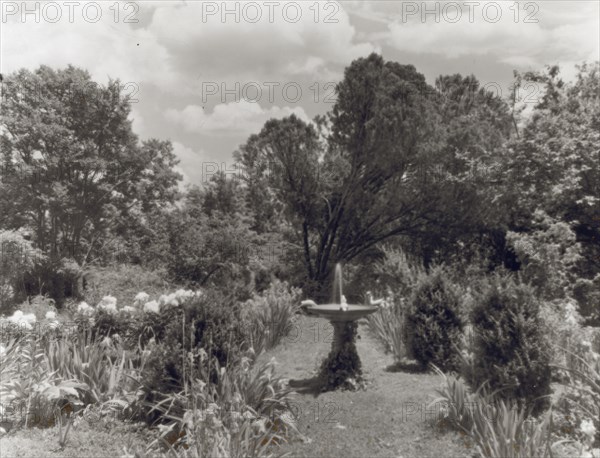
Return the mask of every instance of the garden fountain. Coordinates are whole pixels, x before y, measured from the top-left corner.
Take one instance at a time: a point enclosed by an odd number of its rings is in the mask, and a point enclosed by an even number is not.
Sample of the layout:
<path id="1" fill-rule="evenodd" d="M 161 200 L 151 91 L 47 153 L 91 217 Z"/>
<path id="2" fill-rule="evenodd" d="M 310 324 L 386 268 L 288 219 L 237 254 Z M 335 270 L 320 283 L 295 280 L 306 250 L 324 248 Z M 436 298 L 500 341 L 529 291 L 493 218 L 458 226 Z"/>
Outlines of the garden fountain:
<path id="1" fill-rule="evenodd" d="M 331 322 L 334 332 L 331 351 L 321 366 L 320 379 L 322 383 L 321 389 L 325 391 L 341 387 L 346 388 L 354 388 L 362 379 L 361 363 L 356 348 L 356 338 L 359 319 L 377 311 L 379 307 L 372 305 L 362 305 L 348 304 L 342 292 L 342 275 L 341 264 L 336 264 L 332 300 L 329 304 L 318 305 L 312 301 L 303 301 L 302 306 L 308 315 L 324 318 Z"/>

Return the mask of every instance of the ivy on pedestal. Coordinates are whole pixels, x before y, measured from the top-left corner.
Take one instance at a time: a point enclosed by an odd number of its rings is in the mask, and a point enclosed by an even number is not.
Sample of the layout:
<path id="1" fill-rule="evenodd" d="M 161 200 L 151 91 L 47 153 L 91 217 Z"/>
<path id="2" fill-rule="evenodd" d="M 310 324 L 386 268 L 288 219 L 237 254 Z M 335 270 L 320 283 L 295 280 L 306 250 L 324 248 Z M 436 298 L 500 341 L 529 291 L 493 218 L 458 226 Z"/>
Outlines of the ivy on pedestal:
<path id="1" fill-rule="evenodd" d="M 323 362 L 320 371 L 319 379 L 321 383 L 321 391 L 331 391 L 339 388 L 346 389 L 356 389 L 357 385 L 362 379 L 361 362 L 356 349 L 356 340 L 358 325 L 357 321 L 332 321 L 334 332 L 332 348 L 328 356 Z"/>

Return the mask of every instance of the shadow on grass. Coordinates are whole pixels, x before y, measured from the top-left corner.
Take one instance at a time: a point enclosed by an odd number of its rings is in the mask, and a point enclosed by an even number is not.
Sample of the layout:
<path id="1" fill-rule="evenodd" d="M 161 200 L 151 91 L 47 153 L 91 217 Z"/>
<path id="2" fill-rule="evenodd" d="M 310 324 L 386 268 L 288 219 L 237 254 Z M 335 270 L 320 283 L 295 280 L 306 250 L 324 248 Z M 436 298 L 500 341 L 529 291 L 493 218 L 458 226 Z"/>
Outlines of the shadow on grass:
<path id="1" fill-rule="evenodd" d="M 417 361 L 405 359 L 404 358 L 400 361 L 386 367 L 385 370 L 388 372 L 395 372 L 418 373 L 426 373 L 428 368 L 423 368 Z"/>
<path id="2" fill-rule="evenodd" d="M 303 379 L 289 379 L 289 386 L 294 389 L 297 393 L 304 394 L 308 394 L 317 397 L 322 393 L 322 389 L 323 383 L 321 379 L 317 376 L 309 378 Z"/>

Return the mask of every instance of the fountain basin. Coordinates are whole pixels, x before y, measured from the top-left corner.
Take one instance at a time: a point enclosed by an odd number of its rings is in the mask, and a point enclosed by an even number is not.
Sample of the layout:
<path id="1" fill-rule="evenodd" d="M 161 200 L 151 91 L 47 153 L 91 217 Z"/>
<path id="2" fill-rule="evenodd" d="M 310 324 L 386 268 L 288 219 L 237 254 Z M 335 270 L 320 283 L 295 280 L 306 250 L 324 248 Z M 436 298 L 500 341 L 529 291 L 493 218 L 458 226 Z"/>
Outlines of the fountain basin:
<path id="1" fill-rule="evenodd" d="M 341 310 L 341 304 L 321 304 L 323 305 L 310 306 L 306 307 L 307 314 L 327 319 L 333 322 L 342 322 L 355 321 L 378 310 L 378 306 L 364 305 L 348 304 L 346 310 Z"/>

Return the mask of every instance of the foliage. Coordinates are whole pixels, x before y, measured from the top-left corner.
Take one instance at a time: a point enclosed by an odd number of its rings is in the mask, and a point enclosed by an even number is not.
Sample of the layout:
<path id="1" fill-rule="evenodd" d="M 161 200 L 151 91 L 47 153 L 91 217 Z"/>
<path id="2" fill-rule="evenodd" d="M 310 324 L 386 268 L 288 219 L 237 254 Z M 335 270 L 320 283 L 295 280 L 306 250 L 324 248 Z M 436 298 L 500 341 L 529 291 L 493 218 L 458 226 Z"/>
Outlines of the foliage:
<path id="1" fill-rule="evenodd" d="M 93 403 L 103 405 L 115 410 L 121 417 L 127 407 L 131 407 L 136 400 L 134 396 L 139 385 L 132 377 L 139 370 L 143 370 L 144 364 L 137 360 L 118 343 L 114 339 L 92 340 L 90 332 L 81 331 L 67 339 L 58 339 L 49 343 L 45 350 L 49 369 L 65 379 L 74 379 L 84 382 L 89 388 L 85 400 L 88 404 Z"/>
<path id="2" fill-rule="evenodd" d="M 171 249 L 168 260 L 167 267 L 170 273 L 176 281 L 187 282 L 200 286 L 223 286 L 228 285 L 228 290 L 234 290 L 239 283 L 243 281 L 248 269 L 249 260 L 248 251 L 252 243 L 252 236 L 249 232 L 248 226 L 239 220 L 217 214 L 212 217 L 202 215 L 195 220 L 189 215 L 182 215 L 178 218 L 171 236 Z"/>
<path id="3" fill-rule="evenodd" d="M 558 441 L 551 444 L 552 422 L 551 412 L 547 413 L 541 421 L 528 418 L 526 410 L 510 402 L 495 399 L 492 395 L 486 393 L 482 386 L 477 392 L 471 393 L 462 381 L 453 377 L 448 377 L 438 369 L 437 371 L 444 379 L 443 388 L 436 391 L 440 396 L 432 404 L 442 404 L 445 411 L 442 419 L 458 429 L 466 432 L 474 441 L 481 456 L 488 458 L 504 458 L 553 457 L 552 450 L 562 443 Z"/>
<path id="4" fill-rule="evenodd" d="M 149 445 L 146 452 L 161 450 L 166 446 L 172 455 L 184 457 L 221 456 L 227 457 L 268 456 L 271 446 L 284 442 L 297 432 L 294 425 L 285 414 L 289 407 L 292 393 L 282 380 L 273 375 L 274 361 L 259 364 L 254 368 L 254 358 L 246 356 L 242 359 L 240 364 L 219 368 L 219 378 L 216 384 L 206 384 L 189 372 L 183 391 L 168 395 L 162 402 L 154 404 L 153 408 L 160 411 L 163 419 L 167 424 L 159 426 L 161 430 L 160 438 Z M 144 452 L 135 456 L 145 456 Z"/>
<path id="5" fill-rule="evenodd" d="M 520 273 L 524 281 L 533 285 L 538 295 L 548 300 L 564 297 L 571 292 L 576 277 L 575 270 L 579 261 L 581 260 L 580 247 L 576 239 L 576 235 L 566 222 L 555 221 L 542 211 L 538 210 L 533 214 L 533 230 L 528 233 L 517 233 L 509 231 L 507 235 L 508 244 L 513 248 L 521 265 Z"/>
<path id="6" fill-rule="evenodd" d="M 84 397 L 89 390 L 89 386 L 75 379 L 62 377 L 50 369 L 45 350 L 46 341 L 36 338 L 31 332 L 11 338 L 5 351 L 0 353 L 0 365 L 2 369 L 0 381 L 0 402 L 4 408 L 8 406 L 11 414 L 22 414 L 15 420 L 24 422 L 26 427 L 35 426 L 50 426 L 54 424 L 56 407 L 68 404 L 72 406 L 81 405 Z M 60 437 L 63 442 L 66 438 L 66 433 Z"/>
<path id="7" fill-rule="evenodd" d="M 23 294 L 24 286 L 24 277 L 27 271 L 31 269 L 38 263 L 44 261 L 44 257 L 40 250 L 34 248 L 31 242 L 26 239 L 23 235 L 15 231 L 6 231 L 0 230 L 0 313 L 4 313 L 9 312 L 11 307 L 18 299 L 19 293 Z"/>
<path id="8" fill-rule="evenodd" d="M 55 303 L 60 310 L 68 299 L 81 299 L 83 296 L 83 271 L 74 259 L 64 258 L 60 259 L 52 258 L 47 258 L 37 263 L 25 273 L 23 280 L 23 288 L 22 292 L 29 296 L 40 295 L 48 295 Z"/>
<path id="9" fill-rule="evenodd" d="M 562 340 L 559 349 L 564 357 L 560 362 L 553 364 L 553 369 L 561 372 L 567 376 L 560 380 L 564 387 L 557 403 L 557 408 L 563 415 L 563 429 L 572 433 L 576 431 L 579 424 L 585 421 L 593 423 L 596 430 L 600 432 L 600 348 L 594 348 L 594 338 L 598 339 L 599 334 L 597 329 L 586 329 L 576 324 L 572 324 L 575 332 L 568 334 L 568 338 Z M 582 442 L 585 438 L 584 434 L 570 434 Z M 595 436 L 596 443 L 600 443 L 600 433 Z M 597 331 L 594 337 L 593 330 Z M 594 442 L 593 436 L 590 444 Z"/>
<path id="10" fill-rule="evenodd" d="M 425 274 L 425 270 L 421 262 L 414 257 L 408 254 L 402 249 L 389 244 L 381 247 L 382 257 L 372 267 L 372 271 L 369 281 L 373 292 L 377 295 L 385 295 L 392 292 L 396 298 L 407 301 L 418 282 Z"/>
<path id="11" fill-rule="evenodd" d="M 166 280 L 167 276 L 165 270 L 152 270 L 139 265 L 120 264 L 109 267 L 90 266 L 86 269 L 84 275 L 84 300 L 90 304 L 97 304 L 104 297 L 109 295 L 115 297 L 118 303 L 131 303 L 138 292 L 143 291 L 154 297 L 158 297 L 164 290 L 175 289 L 174 285 Z"/>
<path id="12" fill-rule="evenodd" d="M 162 308 L 159 313 L 146 313 L 133 333 L 144 348 L 150 342 L 150 355 L 147 362 L 143 383 L 144 399 L 148 404 L 162 398 L 163 394 L 181 391 L 185 380 L 186 370 L 194 370 L 205 383 L 216 383 L 219 375 L 216 365 L 212 363 L 213 359 L 221 366 L 226 366 L 237 359 L 238 349 L 246 343 L 246 332 L 233 305 L 217 292 L 209 292 L 176 308 Z M 186 367 L 188 358 L 192 358 L 191 369 Z"/>
<path id="13" fill-rule="evenodd" d="M 387 351 L 392 352 L 396 361 L 408 356 L 406 345 L 405 328 L 406 315 L 410 297 L 418 283 L 425 275 L 425 271 L 422 265 L 417 262 L 403 250 L 387 245 L 382 248 L 383 256 L 373 266 L 369 266 L 369 273 L 367 283 L 377 297 L 383 296 L 384 301 L 378 312 L 368 316 L 367 321 L 370 329 L 373 333 L 384 345 Z"/>
<path id="14" fill-rule="evenodd" d="M 464 324 L 461 315 L 461 303 L 459 293 L 456 287 L 447 280 L 443 268 L 437 267 L 418 283 L 410 299 L 410 307 L 406 317 L 406 342 L 412 356 L 424 367 L 432 363 L 442 368 L 451 369 L 458 369 L 458 347 L 460 343 Z"/>
<path id="15" fill-rule="evenodd" d="M 399 303 L 395 297 L 388 297 L 384 300 L 390 305 L 386 307 L 381 307 L 378 312 L 372 314 L 367 317 L 369 328 L 378 339 L 384 344 L 386 351 L 391 352 L 397 362 L 408 356 L 405 341 L 406 312 L 401 303 Z"/>
<path id="16" fill-rule="evenodd" d="M 502 398 L 517 402 L 519 408 L 524 407 L 531 410 L 534 415 L 544 410 L 549 404 L 551 373 L 549 364 L 551 356 L 547 339 L 543 332 L 542 320 L 540 316 L 540 303 L 529 286 L 515 283 L 510 277 L 497 275 L 489 281 L 488 286 L 477 300 L 471 318 L 474 329 L 474 368 L 473 379 L 468 380 L 472 387 L 478 387 L 486 381 L 492 390 L 497 390 Z"/>
<path id="17" fill-rule="evenodd" d="M 7 345 L 0 348 L 0 402 L 6 407 L 24 406 L 22 410 L 35 413 L 34 420 L 26 416 L 27 426 L 59 426 L 59 446 L 64 447 L 70 429 L 85 404 L 112 411 L 120 418 L 136 416 L 160 423 L 160 437 L 145 450 L 152 453 L 168 450 L 176 454 L 186 451 L 184 456 L 206 456 L 207 450 L 227 456 L 267 456 L 271 447 L 288 439 L 298 432 L 287 413 L 292 392 L 285 381 L 274 374 L 275 361 L 256 364 L 253 351 L 242 352 L 246 336 L 229 324 L 241 324 L 217 293 L 196 293 L 181 290 L 158 298 L 156 313 L 145 305 L 143 310 L 117 308 L 115 297 L 105 297 L 96 308 L 82 307 L 75 319 L 84 327 L 67 334 L 57 321 L 55 327 L 44 326 L 41 333 L 30 326 L 13 330 L 2 323 L 1 341 Z M 285 310 L 293 306 L 299 292 L 277 282 L 264 297 L 264 305 L 276 307 L 276 296 L 288 297 Z M 149 295 L 141 293 L 136 296 L 134 305 L 140 308 Z M 14 319 L 35 320 L 35 315 L 14 314 Z M 113 327 L 125 323 L 122 337 L 115 334 Z M 122 320 L 128 316 L 135 319 Z"/>
<path id="18" fill-rule="evenodd" d="M 322 362 L 319 374 L 319 386 L 322 391 L 328 391 L 340 388 L 345 389 L 355 389 L 362 378 L 362 364 L 358 355 L 356 347 L 356 340 L 358 328 L 358 322 L 347 321 L 349 322 L 334 322 L 333 326 L 339 328 L 334 330 L 334 341 L 332 350 Z"/>
<path id="19" fill-rule="evenodd" d="M 139 216 L 152 209 L 173 202 L 179 177 L 171 168 L 177 164 L 171 143 L 152 139 L 139 143 L 128 119 L 131 107 L 119 81 L 112 80 L 105 86 L 96 84 L 86 71 L 70 66 L 60 71 L 42 66 L 33 71 L 22 69 L 5 77 L 3 84 L 3 101 L 0 112 L 0 142 L 2 153 L 0 160 L 4 171 L 0 188 L 0 227 L 16 228 L 24 226 L 31 228 L 38 247 L 53 259 L 72 258 L 82 265 L 91 260 L 95 251 L 112 238 L 117 229 L 126 227 L 131 214 Z"/>
<path id="20" fill-rule="evenodd" d="M 600 204 L 600 115 L 599 92 L 600 80 L 599 63 L 581 65 L 574 81 L 569 83 L 561 80 L 558 66 L 549 67 L 543 72 L 530 72 L 523 75 L 517 74 L 516 86 L 527 84 L 541 88 L 543 95 L 526 122 L 518 138 L 507 145 L 498 158 L 502 165 L 498 198 L 507 202 L 505 207 L 510 216 L 510 224 L 515 227 L 528 228 L 530 215 L 537 209 L 542 210 L 553 218 L 573 226 L 577 239 L 582 245 L 582 254 L 586 260 L 581 273 L 587 278 L 593 278 L 600 270 Z"/>
<path id="21" fill-rule="evenodd" d="M 581 315 L 586 318 L 590 325 L 600 326 L 600 274 L 597 274 L 592 280 L 583 278 L 577 278 L 573 287 L 573 296 L 578 302 Z"/>
<path id="22" fill-rule="evenodd" d="M 233 179 L 226 179 L 223 174 L 216 174 L 203 190 L 193 186 L 186 194 L 182 207 L 171 211 L 154 214 L 147 226 L 145 235 L 141 237 L 140 246 L 147 252 L 142 256 L 143 262 L 151 268 L 165 267 L 171 280 L 179 284 L 198 287 L 215 287 L 232 294 L 242 301 L 250 298 L 257 274 L 261 271 L 261 260 L 272 256 L 266 243 L 250 226 L 251 222 L 238 195 L 242 193 L 239 183 Z"/>
<path id="23" fill-rule="evenodd" d="M 329 114 L 308 124 L 293 115 L 285 119 L 268 121 L 258 135 L 252 135 L 236 155 L 239 165 L 248 172 L 245 179 L 256 196 L 260 189 L 283 208 L 282 215 L 297 229 L 292 241 L 302 247 L 302 259 L 309 279 L 321 287 L 330 275 L 332 263 L 351 261 L 379 243 L 401 234 L 426 238 L 435 226 L 449 232 L 448 226 L 463 232 L 476 212 L 471 207 L 486 208 L 485 203 L 478 204 L 479 196 L 465 178 L 454 177 L 469 168 L 469 161 L 455 157 L 458 146 L 472 155 L 483 148 L 478 141 L 484 138 L 487 159 L 493 158 L 492 151 L 505 131 L 507 110 L 502 101 L 483 90 L 468 104 L 444 104 L 442 98 L 412 66 L 385 61 L 377 54 L 355 60 L 345 71 L 344 78 L 336 88 L 337 101 Z M 460 118 L 460 133 L 448 134 L 443 120 Z M 487 122 L 486 130 L 498 129 L 493 136 L 476 130 Z M 447 93 L 447 100 L 451 100 L 460 93 L 460 88 Z M 479 119 L 478 127 L 474 128 L 471 119 Z M 442 105 L 448 113 L 440 113 Z M 473 78 L 462 85 L 474 83 Z M 469 133 L 460 137 L 465 129 Z"/>
<path id="24" fill-rule="evenodd" d="M 250 345 L 258 355 L 264 350 L 268 350 L 279 344 L 283 338 L 294 332 L 294 318 L 299 309 L 300 296 L 301 292 L 298 288 L 290 288 L 287 283 L 276 280 L 260 295 L 255 294 L 253 298 L 242 304 L 241 315 L 242 322 L 248 324 L 249 328 L 247 333 Z"/>

